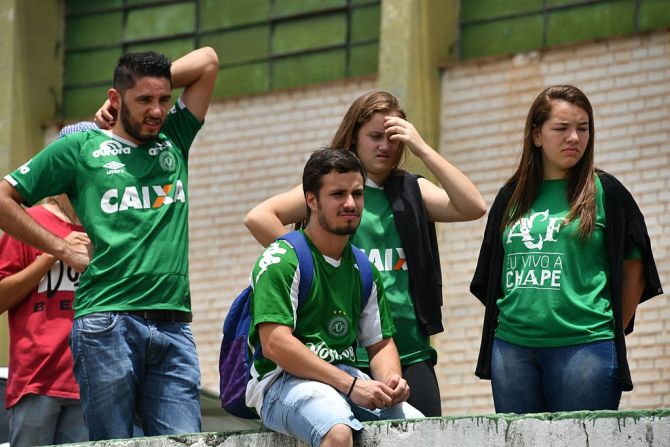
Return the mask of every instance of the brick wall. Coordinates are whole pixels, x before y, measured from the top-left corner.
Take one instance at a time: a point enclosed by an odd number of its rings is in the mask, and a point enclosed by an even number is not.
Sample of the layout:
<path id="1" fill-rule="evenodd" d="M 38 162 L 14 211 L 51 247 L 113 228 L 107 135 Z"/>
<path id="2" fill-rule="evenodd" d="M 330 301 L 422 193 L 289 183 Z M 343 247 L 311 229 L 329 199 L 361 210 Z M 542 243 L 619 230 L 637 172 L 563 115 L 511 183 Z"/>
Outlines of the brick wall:
<path id="1" fill-rule="evenodd" d="M 670 211 L 670 152 L 667 143 L 670 132 L 670 33 L 660 33 L 486 61 L 466 63 L 444 70 L 441 152 L 476 182 L 490 206 L 496 192 L 516 166 L 525 117 L 533 97 L 548 83 L 574 83 L 584 90 L 594 105 L 596 116 L 596 164 L 616 175 L 633 192 L 646 218 L 662 279 L 667 289 L 670 277 L 670 226 L 663 226 L 663 215 Z M 371 80 L 336 83 L 285 92 L 239 98 L 211 105 L 206 125 L 195 142 L 190 159 L 191 243 L 191 276 L 195 322 L 193 326 L 200 356 L 204 386 L 218 391 L 218 355 L 222 323 L 232 298 L 246 285 L 249 271 L 261 249 L 242 224 L 246 211 L 265 198 L 299 184 L 303 164 L 313 149 L 328 143 L 348 105 L 358 94 L 376 87 Z M 484 219 L 473 223 L 443 224 L 439 226 L 445 288 L 444 315 L 447 331 L 433 339 L 440 353 L 438 372 L 445 414 L 472 414 L 493 412 L 489 383 L 473 376 L 484 309 L 468 290 L 485 223 Z M 638 313 L 635 333 L 628 337 L 629 355 L 636 390 L 624 394 L 621 409 L 670 407 L 670 314 L 667 297 L 660 296 L 644 304 Z"/>
<path id="2" fill-rule="evenodd" d="M 573 83 L 587 94 L 595 110 L 596 164 L 619 178 L 634 195 L 646 219 L 660 275 L 667 289 L 670 278 L 670 228 L 664 220 L 670 211 L 670 151 L 668 144 L 670 133 L 670 32 L 660 32 L 648 35 L 525 54 L 500 59 L 462 64 L 445 70 L 443 76 L 442 136 L 440 148 L 443 155 L 463 170 L 478 186 L 490 206 L 498 190 L 517 166 L 526 114 L 534 97 L 548 84 Z M 439 373 L 445 414 L 483 413 L 493 411 L 489 381 L 479 381 L 473 374 L 479 346 L 483 307 L 468 291 L 485 223 L 485 218 L 477 222 L 441 225 L 440 231 L 445 289 L 444 317 L 447 324 L 447 332 L 435 339 L 441 354 Z M 635 391 L 623 395 L 621 409 L 670 407 L 670 318 L 669 299 L 666 294 L 643 304 L 637 313 L 635 331 L 627 340 Z"/>
<path id="3" fill-rule="evenodd" d="M 212 104 L 206 119 L 206 124 L 194 143 L 189 160 L 190 240 L 190 263 L 192 300 L 195 317 L 193 328 L 200 358 L 203 386 L 219 392 L 218 359 L 223 321 L 233 298 L 248 284 L 248 274 L 263 248 L 252 237 L 243 224 L 244 217 L 252 207 L 274 194 L 288 190 L 300 183 L 304 164 L 312 151 L 329 143 L 342 117 L 355 97 L 374 88 L 374 81 L 362 80 L 240 98 Z"/>

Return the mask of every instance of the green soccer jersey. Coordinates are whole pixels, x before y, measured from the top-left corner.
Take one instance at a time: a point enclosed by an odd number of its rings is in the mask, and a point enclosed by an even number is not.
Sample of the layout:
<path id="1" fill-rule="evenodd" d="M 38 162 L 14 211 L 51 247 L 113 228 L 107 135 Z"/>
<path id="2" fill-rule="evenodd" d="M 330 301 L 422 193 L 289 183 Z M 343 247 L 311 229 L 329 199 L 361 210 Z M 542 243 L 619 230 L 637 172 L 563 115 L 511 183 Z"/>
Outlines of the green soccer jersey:
<path id="1" fill-rule="evenodd" d="M 202 124 L 178 101 L 168 114 L 164 126 L 156 140 L 139 146 L 103 130 L 90 130 L 69 135 L 49 145 L 27 163 L 6 177 L 30 206 L 45 197 L 67 193 L 94 247 L 93 257 L 88 267 L 81 276 L 75 299 L 75 316 L 79 317 L 93 312 L 162 309 L 190 312 L 190 296 L 188 274 L 188 249 L 187 160 L 189 147 Z"/>
<path id="2" fill-rule="evenodd" d="M 396 226 L 390 203 L 383 189 L 368 180 L 364 189 L 365 208 L 360 225 L 352 239 L 353 244 L 364 250 L 372 264 L 379 270 L 384 286 L 385 293 L 397 331 L 394 340 L 399 352 L 401 363 L 407 365 L 430 359 L 435 360 L 437 356 L 436 351 L 430 345 L 429 338 L 422 335 L 416 316 L 414 306 L 409 287 L 409 275 L 401 239 Z M 357 366 L 362 367 L 369 367 L 369 360 L 365 350 L 359 349 L 357 353 Z"/>
<path id="3" fill-rule="evenodd" d="M 319 357 L 329 363 L 354 365 L 356 341 L 363 346 L 369 346 L 393 335 L 395 329 L 385 300 L 382 282 L 378 271 L 373 267 L 374 284 L 366 306 L 362 308 L 362 282 L 349 243 L 345 248 L 341 260 L 336 260 L 323 256 L 306 236 L 314 261 L 314 271 L 311 290 L 298 308 L 298 288 L 300 272 L 296 253 L 288 242 L 282 240 L 272 243 L 259 258 L 252 271 L 250 279 L 253 290 L 251 305 L 252 323 L 249 334 L 249 345 L 256 346 L 259 342 L 258 325 L 262 323 L 277 323 L 293 328 L 293 335 Z M 259 413 L 265 391 L 282 369 L 270 360 L 263 358 L 255 361 L 251 371 L 252 377 L 247 386 L 246 402 L 248 406 L 256 408 Z"/>
<path id="4" fill-rule="evenodd" d="M 505 253 L 502 275 L 502 297 L 497 302 L 500 312 L 495 336 L 507 342 L 530 347 L 552 347 L 567 346 L 614 338 L 613 317 L 608 280 L 609 273 L 606 249 L 606 225 L 602 185 L 596 176 L 596 223 L 592 234 L 585 240 L 581 240 L 578 230 L 579 218 L 565 225 L 564 221 L 569 211 L 569 204 L 566 194 L 566 180 L 545 180 L 528 214 L 504 230 L 502 239 Z"/>

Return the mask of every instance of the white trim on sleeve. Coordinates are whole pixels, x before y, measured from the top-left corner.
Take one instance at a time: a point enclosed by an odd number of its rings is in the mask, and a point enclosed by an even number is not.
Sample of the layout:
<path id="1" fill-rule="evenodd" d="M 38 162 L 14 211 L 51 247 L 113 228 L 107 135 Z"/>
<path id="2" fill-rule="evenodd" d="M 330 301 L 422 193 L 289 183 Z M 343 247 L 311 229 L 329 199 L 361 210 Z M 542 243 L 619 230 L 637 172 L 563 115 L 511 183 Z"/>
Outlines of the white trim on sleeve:
<path id="1" fill-rule="evenodd" d="M 16 187 L 18 183 L 14 178 L 9 175 L 7 175 L 3 178 L 14 187 Z"/>

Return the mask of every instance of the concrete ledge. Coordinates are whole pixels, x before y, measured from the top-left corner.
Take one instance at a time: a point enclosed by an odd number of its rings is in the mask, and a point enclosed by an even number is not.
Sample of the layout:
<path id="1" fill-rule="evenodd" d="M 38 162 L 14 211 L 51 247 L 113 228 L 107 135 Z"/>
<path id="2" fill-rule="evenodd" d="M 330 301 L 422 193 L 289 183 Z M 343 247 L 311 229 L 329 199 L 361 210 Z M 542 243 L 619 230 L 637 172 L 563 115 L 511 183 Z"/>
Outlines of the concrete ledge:
<path id="1" fill-rule="evenodd" d="M 367 423 L 355 445 L 362 447 L 402 447 L 406 446 L 437 447 L 462 446 L 515 447 L 556 446 L 585 447 L 670 447 L 670 408 L 661 410 L 617 412 L 612 411 L 534 414 L 521 416 L 510 414 L 458 417 L 431 418 L 408 421 L 390 421 Z M 206 433 L 172 436 L 150 437 L 127 440 L 104 441 L 76 444 L 80 446 L 149 447 L 239 447 L 246 446 L 269 447 L 302 447 L 306 445 L 286 436 L 263 429 L 237 432 L 219 433 Z"/>

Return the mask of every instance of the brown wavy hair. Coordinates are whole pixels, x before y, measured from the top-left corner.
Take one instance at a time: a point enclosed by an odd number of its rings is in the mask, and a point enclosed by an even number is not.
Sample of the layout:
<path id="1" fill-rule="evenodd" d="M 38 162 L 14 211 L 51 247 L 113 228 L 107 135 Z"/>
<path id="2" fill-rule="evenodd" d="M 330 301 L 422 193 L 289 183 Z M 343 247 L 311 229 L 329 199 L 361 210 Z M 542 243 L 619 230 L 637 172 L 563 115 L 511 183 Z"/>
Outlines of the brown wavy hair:
<path id="1" fill-rule="evenodd" d="M 357 153 L 356 145 L 359 129 L 368 122 L 375 113 L 397 113 L 402 119 L 406 119 L 406 114 L 399 101 L 395 96 L 390 93 L 382 91 L 371 91 L 360 96 L 353 102 L 343 118 L 331 142 L 330 147 L 350 151 Z M 403 156 L 405 152 L 405 146 L 403 143 L 400 148 Z M 394 169 L 400 164 L 401 156 L 398 161 Z"/>
<path id="2" fill-rule="evenodd" d="M 525 126 L 522 155 L 518 168 L 507 184 L 516 184 L 502 221 L 501 232 L 509 225 L 528 213 L 538 193 L 543 180 L 542 148 L 533 144 L 533 131 L 540 128 L 549 118 L 554 101 L 563 101 L 573 104 L 585 111 L 588 116 L 589 138 L 583 155 L 579 162 L 568 171 L 567 178 L 567 197 L 571 208 L 564 224 L 580 218 L 579 232 L 582 239 L 588 238 L 595 226 L 596 210 L 596 198 L 594 155 L 594 143 L 595 139 L 593 109 L 586 95 L 576 87 L 571 85 L 555 85 L 546 88 L 536 97 L 528 113 Z"/>

